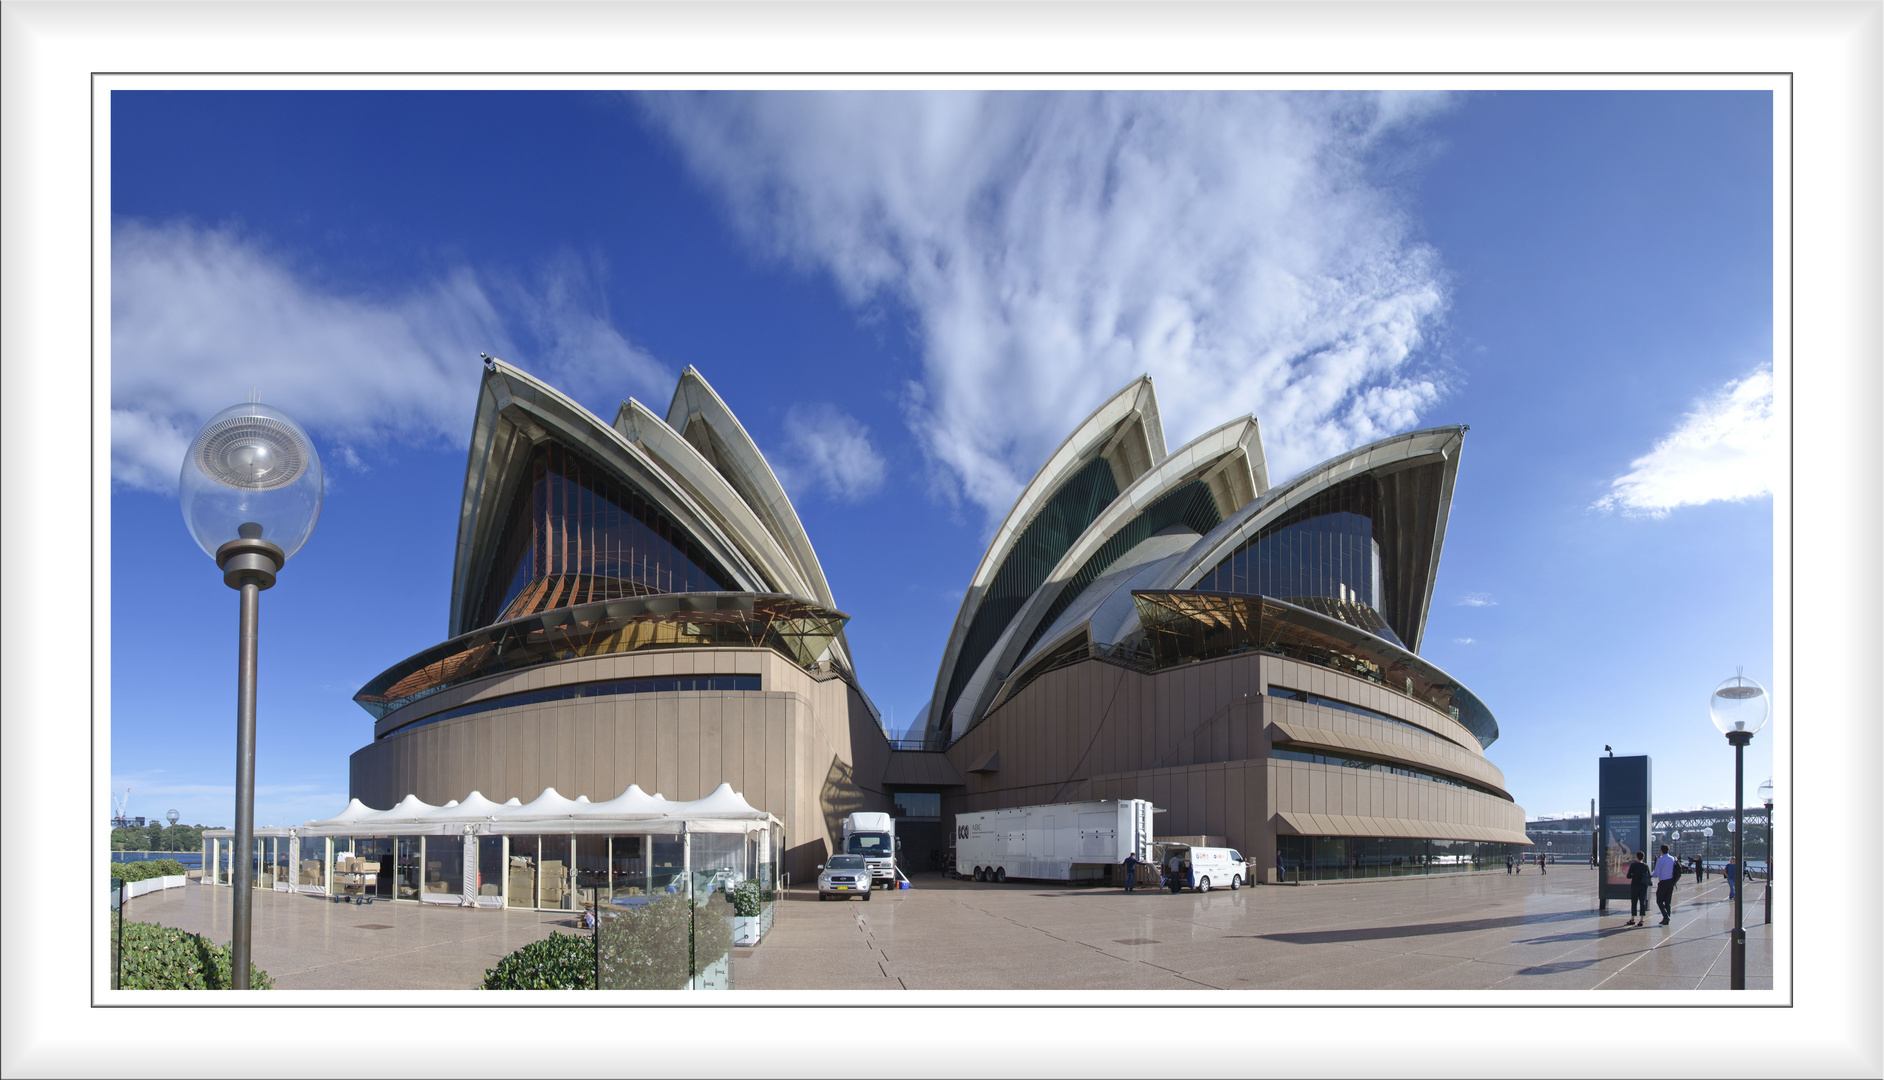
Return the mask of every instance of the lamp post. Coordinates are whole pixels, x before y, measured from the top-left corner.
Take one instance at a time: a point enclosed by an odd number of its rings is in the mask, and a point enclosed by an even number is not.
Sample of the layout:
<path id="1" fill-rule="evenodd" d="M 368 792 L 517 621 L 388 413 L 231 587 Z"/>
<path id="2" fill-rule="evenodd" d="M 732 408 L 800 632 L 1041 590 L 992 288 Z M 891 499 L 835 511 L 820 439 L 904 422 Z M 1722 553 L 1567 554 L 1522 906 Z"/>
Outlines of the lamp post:
<path id="1" fill-rule="evenodd" d="M 240 593 L 237 687 L 237 764 L 231 937 L 232 989 L 249 989 L 252 917 L 256 679 L 260 590 L 272 587 L 282 566 L 305 542 L 319 517 L 323 492 L 322 470 L 314 447 L 302 428 L 282 412 L 253 400 L 217 413 L 198 431 L 187 452 L 178 481 L 183 517 L 194 539 L 222 570 L 224 583 Z"/>
<path id="2" fill-rule="evenodd" d="M 1755 681 L 1738 674 L 1717 686 L 1710 699 L 1710 718 L 1735 749 L 1735 775 L 1734 864 L 1744 882 L 1744 866 L 1741 823 L 1742 817 L 1744 767 L 1744 749 L 1765 725 L 1770 711 L 1766 690 Z M 1733 925 L 1730 948 L 1730 990 L 1745 990 L 1745 933 L 1742 918 L 1742 889 L 1735 887 L 1733 903 Z"/>
<path id="3" fill-rule="evenodd" d="M 177 850 L 174 829 L 180 817 L 179 811 L 172 809 L 167 811 L 166 816 L 171 831 L 170 838 L 173 852 Z"/>
<path id="4" fill-rule="evenodd" d="M 1764 923 L 1768 924 L 1772 923 L 1772 904 L 1774 883 L 1773 816 L 1773 803 L 1774 785 L 1770 778 L 1761 784 L 1756 792 L 1763 801 L 1767 812 L 1766 823 L 1766 873 L 1764 905 Z"/>

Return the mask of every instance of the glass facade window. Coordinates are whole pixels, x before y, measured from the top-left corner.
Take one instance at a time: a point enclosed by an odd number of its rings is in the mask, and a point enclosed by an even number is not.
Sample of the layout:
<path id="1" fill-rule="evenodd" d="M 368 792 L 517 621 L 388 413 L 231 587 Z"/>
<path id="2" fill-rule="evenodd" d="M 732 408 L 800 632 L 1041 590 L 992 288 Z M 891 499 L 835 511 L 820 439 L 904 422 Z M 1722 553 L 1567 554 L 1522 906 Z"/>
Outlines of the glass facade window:
<path id="1" fill-rule="evenodd" d="M 538 838 L 533 835 L 511 835 L 506 838 L 508 843 L 507 886 L 507 905 L 514 907 L 532 908 L 536 906 L 538 849 Z"/>
<path id="2" fill-rule="evenodd" d="M 422 651 L 377 675 L 353 699 L 378 720 L 434 693 L 483 678 L 565 660 L 656 649 L 715 647 L 771 649 L 803 668 L 815 664 L 849 619 L 846 614 L 791 596 L 744 593 L 714 593 L 629 599 L 564 609 L 478 629 Z"/>
<path id="3" fill-rule="evenodd" d="M 273 878 L 269 862 L 268 837 L 255 837 L 252 842 L 253 846 L 251 856 L 251 887 L 256 888 L 272 887 Z"/>
<path id="4" fill-rule="evenodd" d="M 722 675 L 716 676 L 651 677 L 590 682 L 531 691 L 484 700 L 429 716 L 401 726 L 376 737 L 380 738 L 436 723 L 493 710 L 560 701 L 645 693 L 723 691 L 759 691 L 763 680 L 757 675 Z"/>
<path id="5" fill-rule="evenodd" d="M 364 837 L 354 840 L 355 856 L 363 861 L 377 864 L 377 869 L 366 883 L 367 891 L 377 899 L 392 899 L 395 895 L 395 878 L 396 846 L 392 837 Z"/>
<path id="6" fill-rule="evenodd" d="M 397 853 L 395 862 L 394 897 L 401 900 L 418 900 L 422 884 L 422 839 L 418 836 L 402 836 L 395 838 Z"/>
<path id="7" fill-rule="evenodd" d="M 1503 858 L 1517 847 L 1506 843 L 1405 838 L 1347 837 L 1318 837 L 1282 835 L 1277 837 L 1279 861 L 1288 881 L 1410 876 L 1503 868 Z"/>
<path id="8" fill-rule="evenodd" d="M 327 838 L 320 836 L 304 836 L 300 838 L 298 875 L 296 880 L 299 885 L 325 887 L 327 883 Z"/>
<path id="9" fill-rule="evenodd" d="M 501 533 L 471 625 L 482 626 L 535 612 L 627 596 L 739 590 L 740 584 L 687 532 L 642 491 L 569 448 L 551 440 L 533 450 L 528 487 L 517 494 Z"/>
<path id="10" fill-rule="evenodd" d="M 1442 738 L 1447 737 L 1427 727 L 1368 708 L 1310 692 L 1270 685 L 1267 689 L 1268 696 L 1289 700 L 1293 700 L 1328 708 L 1336 709 L 1382 722 L 1412 729 Z"/>
<path id="11" fill-rule="evenodd" d="M 504 836 L 485 836 L 477 837 L 477 886 L 480 902 L 502 896 L 504 877 Z"/>
<path id="12" fill-rule="evenodd" d="M 1382 558 L 1379 483 L 1374 477 L 1364 475 L 1339 483 L 1304 500 L 1229 555 L 1195 585 L 1198 590 L 1270 596 L 1331 615 L 1403 645 L 1399 636 L 1380 619 L 1386 588 Z M 1345 609 L 1351 605 L 1369 609 L 1376 614 L 1371 618 Z"/>
<path id="13" fill-rule="evenodd" d="M 698 832 L 690 833 L 692 870 L 696 881 L 696 893 L 722 892 L 726 888 L 744 881 L 747 877 L 746 838 L 743 831 L 736 833 Z"/>
<path id="14" fill-rule="evenodd" d="M 575 837 L 575 886 L 578 904 L 587 907 L 609 899 L 609 836 L 582 834 Z"/>
<path id="15" fill-rule="evenodd" d="M 1409 651 L 1330 616 L 1266 597 L 1208 592 L 1136 590 L 1132 593 L 1142 630 L 1119 643 L 1116 652 L 1141 655 L 1152 670 L 1255 651 L 1286 657 L 1384 685 L 1440 711 L 1469 731 L 1484 749 L 1498 738 L 1497 721 L 1476 696 L 1444 672 Z"/>
<path id="16" fill-rule="evenodd" d="M 464 844 L 462 835 L 433 835 L 424 837 L 424 894 L 431 897 L 450 896 L 454 898 L 461 897 L 463 890 L 464 864 Z"/>
<path id="17" fill-rule="evenodd" d="M 991 580 L 962 640 L 941 708 L 931 715 L 931 723 L 945 728 L 956 699 L 1008 625 L 1079 536 L 1120 494 L 1109 463 L 1099 456 L 1068 479 L 1026 525 Z"/>
<path id="18" fill-rule="evenodd" d="M 646 838 L 650 849 L 649 876 L 649 890 L 654 894 L 684 892 L 688 886 L 685 877 L 686 851 L 685 836 L 680 834 L 652 834 Z"/>
<path id="19" fill-rule="evenodd" d="M 556 910 L 575 910 L 574 884 L 574 868 L 572 859 L 571 838 L 568 834 L 545 834 L 538 838 L 540 857 L 537 876 L 538 907 Z"/>
<path id="20" fill-rule="evenodd" d="M 1042 636 L 1087 587 L 1122 557 L 1152 535 L 1177 527 L 1202 537 L 1223 520 L 1208 485 L 1201 480 L 1195 480 L 1176 488 L 1154 502 L 1118 530 L 1074 572 L 1038 622 L 1023 647 L 1016 655 L 1023 657 L 1029 654 Z"/>
<path id="21" fill-rule="evenodd" d="M 643 837 L 637 836 L 618 835 L 610 838 L 610 890 L 613 900 L 621 901 L 647 894 L 647 872 Z"/>
<path id="22" fill-rule="evenodd" d="M 916 818 L 940 818 L 940 794 L 931 792 L 899 792 L 894 795 L 895 812 L 899 817 Z"/>
<path id="23" fill-rule="evenodd" d="M 1509 801 L 1506 796 L 1489 788 L 1453 777 L 1371 757 L 1346 752 L 1336 753 L 1299 747 L 1294 744 L 1277 743 L 1270 753 L 1271 759 L 1293 761 L 1388 773 L 1462 788 Z"/>

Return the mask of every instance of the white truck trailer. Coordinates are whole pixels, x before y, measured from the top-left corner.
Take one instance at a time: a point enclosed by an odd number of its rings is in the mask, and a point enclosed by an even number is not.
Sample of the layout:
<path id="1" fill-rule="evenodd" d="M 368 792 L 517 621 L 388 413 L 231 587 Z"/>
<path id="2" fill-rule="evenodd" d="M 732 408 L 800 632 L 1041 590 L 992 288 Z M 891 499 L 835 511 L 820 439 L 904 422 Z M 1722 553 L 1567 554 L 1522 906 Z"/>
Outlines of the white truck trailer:
<path id="1" fill-rule="evenodd" d="M 844 818 L 842 830 L 842 853 L 863 856 L 871 871 L 873 884 L 893 889 L 897 887 L 895 820 L 888 812 L 855 812 Z"/>
<path id="2" fill-rule="evenodd" d="M 955 862 L 957 877 L 972 877 L 978 881 L 1005 881 L 1008 877 L 1060 881 L 1103 881 L 1130 854 L 1136 853 L 1140 861 L 1151 861 L 1154 807 L 1147 800 L 1101 800 L 1088 802 L 1052 804 L 957 814 L 955 830 Z"/>

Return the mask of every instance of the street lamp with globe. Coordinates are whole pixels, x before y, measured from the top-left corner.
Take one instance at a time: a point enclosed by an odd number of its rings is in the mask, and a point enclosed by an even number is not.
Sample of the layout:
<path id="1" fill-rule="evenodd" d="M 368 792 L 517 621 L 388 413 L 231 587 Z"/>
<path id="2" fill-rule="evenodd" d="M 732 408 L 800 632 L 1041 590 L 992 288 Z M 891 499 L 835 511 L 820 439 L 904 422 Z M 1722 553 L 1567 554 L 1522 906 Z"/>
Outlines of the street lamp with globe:
<path id="1" fill-rule="evenodd" d="M 1766 821 L 1766 836 L 1764 916 L 1764 922 L 1769 925 L 1772 920 L 1772 911 L 1773 889 L 1775 881 L 1774 868 L 1775 863 L 1773 845 L 1773 807 L 1774 785 L 1770 777 L 1759 786 L 1757 793 L 1764 803 L 1767 814 Z"/>
<path id="2" fill-rule="evenodd" d="M 180 817 L 179 811 L 171 809 L 166 812 L 166 817 L 170 827 L 171 833 L 170 838 L 173 851 L 177 850 L 176 836 L 174 832 L 176 824 Z"/>
<path id="3" fill-rule="evenodd" d="M 1734 863 L 1737 871 L 1744 882 L 1743 831 L 1740 827 L 1743 813 L 1744 749 L 1765 725 L 1770 713 L 1770 705 L 1766 690 L 1758 683 L 1739 674 L 1718 685 L 1710 698 L 1710 718 L 1735 749 L 1735 815 L 1732 827 L 1734 835 Z M 1730 989 L 1745 990 L 1745 933 L 1742 917 L 1742 890 L 1736 887 L 1733 902 L 1733 925 L 1730 948 Z"/>
<path id="4" fill-rule="evenodd" d="M 281 411 L 252 400 L 217 413 L 197 432 L 186 454 L 179 480 L 179 496 L 184 519 L 196 543 L 217 562 L 225 584 L 240 593 L 237 706 L 237 765 L 231 932 L 232 988 L 249 989 L 252 917 L 256 679 L 259 591 L 272 587 L 285 562 L 304 545 L 320 515 L 324 479 L 317 451 L 301 427 Z"/>

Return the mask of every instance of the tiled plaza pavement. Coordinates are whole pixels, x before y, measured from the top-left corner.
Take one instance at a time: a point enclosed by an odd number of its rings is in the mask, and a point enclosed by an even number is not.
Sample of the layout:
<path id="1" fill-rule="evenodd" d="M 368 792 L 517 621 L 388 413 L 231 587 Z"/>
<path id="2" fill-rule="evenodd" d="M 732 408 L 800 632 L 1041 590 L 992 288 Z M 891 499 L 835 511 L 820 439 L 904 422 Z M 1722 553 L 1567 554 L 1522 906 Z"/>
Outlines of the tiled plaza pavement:
<path id="1" fill-rule="evenodd" d="M 320 897 L 257 890 L 254 895 L 251 948 L 254 965 L 267 972 L 281 990 L 432 990 L 477 989 L 486 971 L 515 949 L 556 932 L 582 933 L 574 915 L 530 910 L 481 910 L 407 903 L 342 904 Z M 225 944 L 230 937 L 231 895 L 229 888 L 192 884 L 135 898 L 125 904 L 126 921 L 153 922 L 200 934 Z"/>
<path id="2" fill-rule="evenodd" d="M 877 894 L 871 902 L 820 903 L 803 889 L 785 903 L 767 940 L 736 961 L 736 984 L 744 989 L 1053 989 L 1575 990 L 1728 989 L 1730 906 L 1720 878 L 1678 885 L 1672 925 L 1625 930 L 1626 902 L 1601 919 L 1594 913 L 1592 871 L 1567 866 L 1545 875 L 1488 873 L 1179 894 L 950 881 L 933 874 L 918 875 L 913 890 Z M 1749 989 L 1772 989 L 1771 928 L 1759 924 L 1763 887 L 1755 883 L 1746 902 Z"/>
<path id="3" fill-rule="evenodd" d="M 1678 886 L 1673 925 L 1623 930 L 1625 903 L 1600 920 L 1593 911 L 1593 874 L 1567 866 L 1548 875 L 1489 873 L 1174 895 L 1014 883 L 977 885 L 919 873 L 912 890 L 876 893 L 870 902 L 821 903 L 802 887 L 780 902 L 776 924 L 760 946 L 735 952 L 735 981 L 740 990 L 1311 989 L 1318 990 L 1727 989 L 1730 910 L 1720 878 Z M 579 932 L 571 915 L 519 910 L 489 911 L 383 902 L 361 907 L 300 895 L 257 891 L 254 908 L 253 959 L 285 990 L 472 989 L 503 955 L 554 932 Z M 230 890 L 192 885 L 130 900 L 126 919 L 165 924 L 227 941 Z M 1755 883 L 1747 901 L 1749 990 L 1772 988 L 1771 928 L 1760 925 L 1762 893 Z"/>

